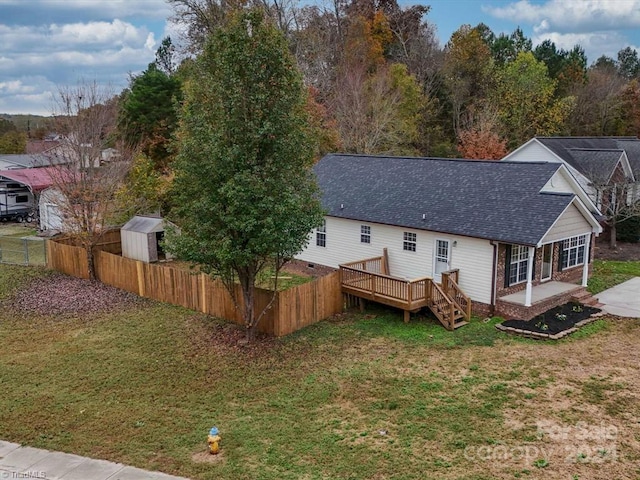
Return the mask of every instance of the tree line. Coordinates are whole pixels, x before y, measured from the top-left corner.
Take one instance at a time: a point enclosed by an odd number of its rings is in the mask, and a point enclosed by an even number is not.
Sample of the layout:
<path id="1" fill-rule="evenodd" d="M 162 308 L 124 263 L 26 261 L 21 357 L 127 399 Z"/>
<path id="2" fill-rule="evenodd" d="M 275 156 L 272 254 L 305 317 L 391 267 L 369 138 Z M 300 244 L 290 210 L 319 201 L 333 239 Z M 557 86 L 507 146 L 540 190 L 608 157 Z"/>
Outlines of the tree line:
<path id="1" fill-rule="evenodd" d="M 486 24 L 462 25 L 442 48 L 436 36 L 436 26 L 428 20 L 430 7 L 422 5 L 401 6 L 396 0 L 334 0 L 328 4 L 300 6 L 290 1 L 251 0 L 251 7 L 259 7 L 284 35 L 308 90 L 307 106 L 318 134 L 317 157 L 331 151 L 370 154 L 413 155 L 498 159 L 535 135 L 637 135 L 640 130 L 640 58 L 631 46 L 621 50 L 615 59 L 604 55 L 590 64 L 581 45 L 565 51 L 549 39 L 534 47 L 519 27 L 510 34 L 495 34 Z M 132 78 L 129 88 L 121 95 L 122 112 L 120 127 L 130 140 L 140 142 L 146 155 L 159 170 L 165 169 L 172 159 L 170 145 L 184 84 L 207 38 L 223 25 L 231 12 L 246 6 L 246 2 L 219 2 L 212 0 L 168 0 L 174 10 L 173 21 L 185 28 L 184 49 L 178 56 L 170 39 L 165 39 L 154 62 L 140 75 Z"/>

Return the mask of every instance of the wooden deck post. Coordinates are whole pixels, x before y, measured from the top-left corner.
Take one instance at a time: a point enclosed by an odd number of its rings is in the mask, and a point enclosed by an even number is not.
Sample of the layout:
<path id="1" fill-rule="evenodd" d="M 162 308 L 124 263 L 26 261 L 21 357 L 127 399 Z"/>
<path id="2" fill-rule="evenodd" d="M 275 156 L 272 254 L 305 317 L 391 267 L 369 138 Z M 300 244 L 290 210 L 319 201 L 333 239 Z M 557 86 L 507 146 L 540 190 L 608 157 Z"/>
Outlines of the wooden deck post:
<path id="1" fill-rule="evenodd" d="M 383 248 L 382 269 L 382 273 L 385 275 L 390 275 L 389 263 L 388 254 L 388 250 L 385 246 L 385 248 Z"/>
<path id="2" fill-rule="evenodd" d="M 410 311 L 408 310 L 404 310 L 404 323 L 409 323 L 410 319 Z"/>

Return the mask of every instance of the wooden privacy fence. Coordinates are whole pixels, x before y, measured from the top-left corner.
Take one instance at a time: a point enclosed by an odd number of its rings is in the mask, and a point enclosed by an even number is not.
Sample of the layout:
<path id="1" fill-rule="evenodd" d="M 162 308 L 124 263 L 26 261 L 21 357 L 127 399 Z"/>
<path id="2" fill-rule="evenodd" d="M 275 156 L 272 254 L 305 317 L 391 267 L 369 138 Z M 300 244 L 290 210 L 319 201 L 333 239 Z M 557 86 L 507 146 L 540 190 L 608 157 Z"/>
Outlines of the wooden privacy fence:
<path id="1" fill-rule="evenodd" d="M 244 323 L 240 311 L 236 308 L 231 296 L 220 281 L 203 274 L 198 274 L 165 265 L 149 264 L 99 250 L 93 254 L 97 278 L 103 283 L 149 298 L 181 306 L 240 324 Z M 271 307 L 265 314 L 258 327 L 259 331 L 276 336 L 287 335 L 342 311 L 343 302 L 339 275 L 337 271 L 313 281 L 277 293 Z M 71 275 L 87 279 L 87 265 L 86 256 L 82 248 L 48 241 L 48 267 Z M 257 288 L 254 308 L 258 314 L 272 300 L 272 291 Z M 236 295 L 242 307 L 242 297 L 238 284 Z"/>

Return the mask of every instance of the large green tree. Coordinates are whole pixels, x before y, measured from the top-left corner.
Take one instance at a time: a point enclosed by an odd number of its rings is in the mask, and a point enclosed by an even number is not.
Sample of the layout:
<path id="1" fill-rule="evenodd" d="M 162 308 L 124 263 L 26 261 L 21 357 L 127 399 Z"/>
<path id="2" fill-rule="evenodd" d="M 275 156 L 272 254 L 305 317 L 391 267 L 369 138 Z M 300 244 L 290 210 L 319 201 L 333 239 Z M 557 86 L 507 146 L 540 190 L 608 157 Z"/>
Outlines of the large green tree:
<path id="1" fill-rule="evenodd" d="M 177 106 L 181 100 L 181 83 L 178 77 L 167 71 L 171 64 L 170 56 L 167 52 L 171 47 L 170 41 L 166 38 L 157 53 L 158 61 L 150 64 L 142 74 L 132 77 L 129 88 L 122 95 L 118 123 L 118 127 L 121 134 L 126 141 L 137 148 L 154 162 L 156 169 L 161 171 L 166 169 L 170 163 L 171 153 L 169 146 L 175 129 L 177 125 Z"/>
<path id="2" fill-rule="evenodd" d="M 521 52 L 513 62 L 509 63 L 500 71 L 498 84 L 496 89 L 493 93 L 493 104 L 497 106 L 504 136 L 509 139 L 509 146 L 514 149 L 536 135 L 555 135 L 561 133 L 566 119 L 570 112 L 574 101 L 574 97 L 567 97 L 559 100 L 555 99 L 555 93 L 557 82 L 549 77 L 544 63 L 537 61 L 532 52 Z"/>
<path id="3" fill-rule="evenodd" d="M 306 107 L 306 93 L 283 34 L 257 10 L 238 14 L 213 34 L 198 59 L 187 82 L 178 138 L 179 150 L 175 163 L 174 204 L 173 217 L 180 227 L 180 234 L 169 235 L 169 247 L 182 258 L 200 266 L 202 270 L 221 279 L 242 310 L 248 340 L 252 340 L 264 312 L 254 311 L 255 285 L 259 272 L 272 265 L 276 272 L 304 246 L 312 229 L 323 221 L 316 183 L 311 172 L 313 149 Z M 235 296 L 237 281 L 240 285 L 242 302 Z"/>

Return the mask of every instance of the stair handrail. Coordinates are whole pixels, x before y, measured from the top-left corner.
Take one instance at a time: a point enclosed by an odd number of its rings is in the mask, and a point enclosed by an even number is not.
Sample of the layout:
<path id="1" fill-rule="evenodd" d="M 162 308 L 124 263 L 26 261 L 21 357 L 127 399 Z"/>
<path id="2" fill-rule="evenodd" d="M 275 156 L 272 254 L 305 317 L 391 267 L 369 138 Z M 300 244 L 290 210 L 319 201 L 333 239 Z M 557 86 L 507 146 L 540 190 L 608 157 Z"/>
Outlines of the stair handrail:
<path id="1" fill-rule="evenodd" d="M 452 278 L 448 278 L 447 287 L 447 293 L 449 297 L 455 304 L 458 309 L 462 312 L 465 317 L 465 321 L 470 321 L 471 313 L 471 301 L 469 297 L 465 294 L 459 286 Z"/>

